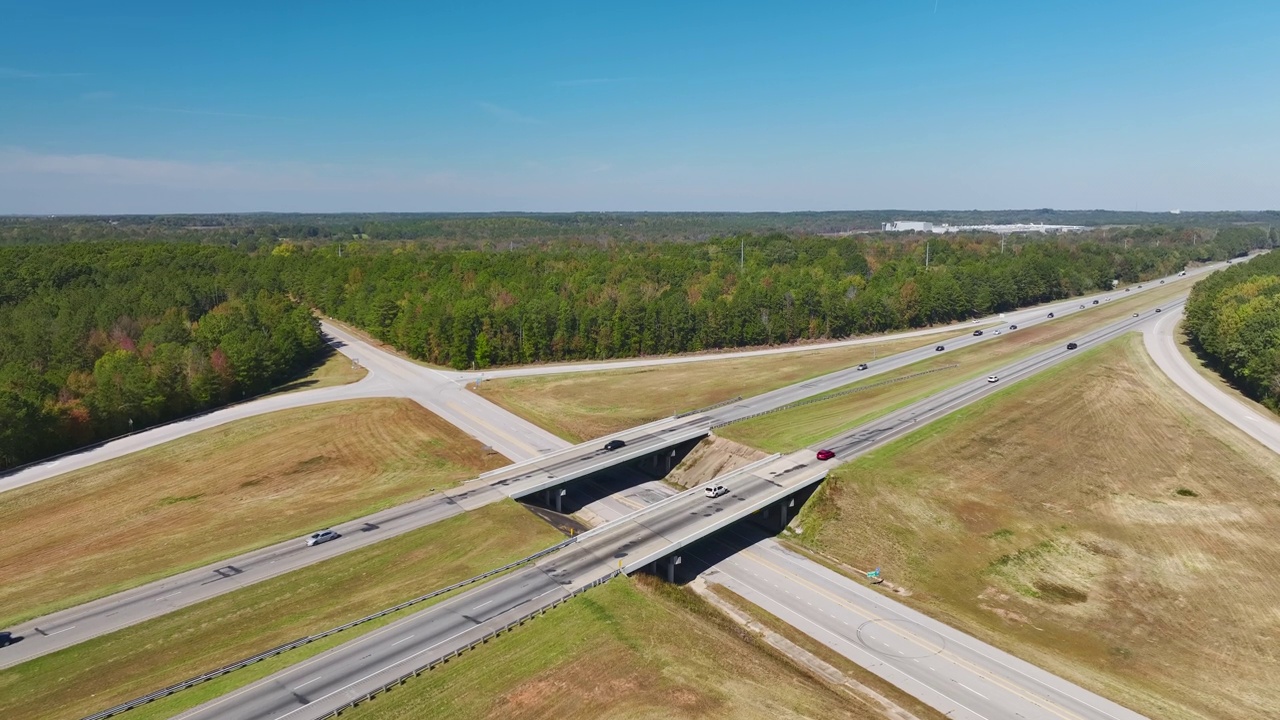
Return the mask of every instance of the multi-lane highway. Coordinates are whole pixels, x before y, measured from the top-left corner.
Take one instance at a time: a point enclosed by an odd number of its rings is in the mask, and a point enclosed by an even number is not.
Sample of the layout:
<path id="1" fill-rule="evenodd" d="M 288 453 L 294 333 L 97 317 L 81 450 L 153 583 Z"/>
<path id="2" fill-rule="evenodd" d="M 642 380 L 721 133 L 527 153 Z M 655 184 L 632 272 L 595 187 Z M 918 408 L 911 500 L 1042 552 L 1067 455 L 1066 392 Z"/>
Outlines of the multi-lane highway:
<path id="1" fill-rule="evenodd" d="M 832 463 L 851 459 L 1072 356 L 1064 344 L 1011 364 L 995 372 L 1005 384 L 974 380 L 908 406 L 822 443 L 838 452 L 836 462 L 816 461 L 811 450 L 767 458 L 716 479 L 729 493 L 709 499 L 696 489 L 661 501 L 581 536 L 578 542 L 523 571 L 485 584 L 448 603 L 416 613 L 377 635 L 357 639 L 181 716 L 185 718 L 254 718 L 315 717 L 458 648 L 523 614 L 616 570 L 633 572 L 824 477 Z M 872 593 L 857 604 L 839 597 L 852 583 L 793 554 L 786 562 L 793 572 L 780 574 L 778 561 L 758 556 L 734 557 L 711 573 L 764 600 L 763 606 L 774 611 L 778 604 L 796 606 L 780 616 L 950 716 L 976 720 L 1025 717 L 1058 717 L 1068 720 L 1130 720 L 1141 717 L 1090 692 L 1032 667 Z M 1111 340 L 1156 317 L 1151 311 L 1115 323 L 1075 340 L 1083 348 Z M 800 608 L 801 603 L 825 615 L 823 619 Z M 854 626 L 849 617 L 863 617 Z"/>

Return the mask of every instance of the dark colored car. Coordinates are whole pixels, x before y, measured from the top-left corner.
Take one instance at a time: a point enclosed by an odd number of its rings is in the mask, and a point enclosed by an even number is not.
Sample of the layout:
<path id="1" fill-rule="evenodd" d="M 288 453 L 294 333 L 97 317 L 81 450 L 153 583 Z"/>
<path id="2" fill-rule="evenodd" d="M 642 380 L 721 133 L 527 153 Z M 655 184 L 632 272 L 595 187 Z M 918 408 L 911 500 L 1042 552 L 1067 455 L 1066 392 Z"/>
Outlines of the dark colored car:
<path id="1" fill-rule="evenodd" d="M 981 336 L 984 334 L 982 330 L 976 330 L 972 333 L 973 335 L 974 336 Z"/>
<path id="2" fill-rule="evenodd" d="M 1164 280 L 1160 280 L 1160 284 L 1164 284 L 1165 282 Z"/>
<path id="3" fill-rule="evenodd" d="M 1077 349 L 1078 345 L 1074 342 L 1071 342 L 1067 344 L 1067 348 L 1068 350 L 1072 350 Z"/>
<path id="4" fill-rule="evenodd" d="M 1154 312 L 1159 313 L 1161 312 L 1161 308 L 1157 308 L 1159 307 L 1155 308 Z"/>
<path id="5" fill-rule="evenodd" d="M 1011 330 L 1016 330 L 1018 326 L 1015 324 L 1011 325 L 1010 325 L 1008 329 Z"/>
<path id="6" fill-rule="evenodd" d="M 1099 301 L 1097 300 L 1093 300 L 1092 303 L 1094 305 L 1098 305 L 1099 303 Z"/>
<path id="7" fill-rule="evenodd" d="M 945 350 L 945 348 L 943 345 L 939 345 L 935 347 L 935 351 L 936 351 L 940 352 Z"/>
<path id="8" fill-rule="evenodd" d="M 856 369 L 859 371 L 862 371 L 868 369 L 868 365 L 865 363 L 863 363 L 858 365 Z"/>
<path id="9" fill-rule="evenodd" d="M 1054 313 L 1050 312 L 1047 317 L 1050 318 L 1054 318 Z"/>
<path id="10" fill-rule="evenodd" d="M 619 449 L 626 446 L 626 442 L 620 439 L 615 439 L 607 442 L 604 447 L 604 450 L 611 451 Z"/>
<path id="11" fill-rule="evenodd" d="M 1130 288 L 1125 288 L 1125 292 L 1130 292 Z"/>
<path id="12" fill-rule="evenodd" d="M 832 450 L 826 449 L 822 449 L 817 452 L 816 456 L 818 460 L 828 460 L 833 458 L 835 454 Z"/>
<path id="13" fill-rule="evenodd" d="M 0 632 L 0 647 L 4 647 L 9 645 L 13 643 L 13 638 L 11 632 L 5 631 Z"/>

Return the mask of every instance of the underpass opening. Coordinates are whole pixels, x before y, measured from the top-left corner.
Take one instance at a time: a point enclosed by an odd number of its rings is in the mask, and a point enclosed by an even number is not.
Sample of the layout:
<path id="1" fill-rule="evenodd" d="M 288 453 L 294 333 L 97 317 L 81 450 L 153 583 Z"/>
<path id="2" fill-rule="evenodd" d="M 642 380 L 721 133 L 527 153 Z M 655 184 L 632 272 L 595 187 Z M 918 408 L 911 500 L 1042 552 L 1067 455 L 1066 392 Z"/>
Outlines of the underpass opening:
<path id="1" fill-rule="evenodd" d="M 821 483 L 816 483 L 802 488 L 754 513 L 724 527 L 644 566 L 640 571 L 657 576 L 665 581 L 677 584 L 686 584 L 711 569 L 720 562 L 767 539 L 777 537 L 787 526 L 792 525 L 802 508 L 812 497 Z"/>

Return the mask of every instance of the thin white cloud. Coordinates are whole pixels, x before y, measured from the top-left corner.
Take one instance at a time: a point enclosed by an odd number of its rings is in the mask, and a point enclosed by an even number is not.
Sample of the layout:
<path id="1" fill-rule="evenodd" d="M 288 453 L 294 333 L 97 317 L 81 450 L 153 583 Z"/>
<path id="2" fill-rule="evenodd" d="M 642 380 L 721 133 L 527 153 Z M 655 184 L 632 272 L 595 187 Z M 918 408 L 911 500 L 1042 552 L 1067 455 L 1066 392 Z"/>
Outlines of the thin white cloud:
<path id="1" fill-rule="evenodd" d="M 537 124 L 541 122 L 537 119 L 508 108 L 488 102 L 481 101 L 477 103 L 479 107 L 489 114 L 497 118 L 510 122 L 529 124 Z"/>
<path id="2" fill-rule="evenodd" d="M 41 79 L 62 78 L 83 77 L 87 73 L 60 73 L 33 71 L 9 67 L 0 67 L 0 78 L 11 79 Z"/>
<path id="3" fill-rule="evenodd" d="M 195 109 L 176 108 L 149 106 L 136 106 L 137 109 L 155 112 L 178 114 L 207 116 L 237 118 L 293 121 L 298 119 L 293 117 L 248 113 Z"/>

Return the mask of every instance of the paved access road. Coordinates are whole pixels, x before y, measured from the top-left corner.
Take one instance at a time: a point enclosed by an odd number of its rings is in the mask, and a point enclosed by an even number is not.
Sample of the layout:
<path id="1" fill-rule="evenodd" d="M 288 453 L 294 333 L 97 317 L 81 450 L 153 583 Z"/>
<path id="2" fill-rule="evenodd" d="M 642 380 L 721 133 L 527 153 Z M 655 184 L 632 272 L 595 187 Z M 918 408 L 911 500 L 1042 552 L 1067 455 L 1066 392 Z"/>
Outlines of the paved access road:
<path id="1" fill-rule="evenodd" d="M 184 718 L 272 719 L 289 717 L 314 718 L 458 648 L 519 616 L 616 570 L 632 572 L 824 476 L 834 462 L 815 461 L 811 450 L 770 457 L 715 479 L 730 491 L 717 499 L 706 498 L 698 488 L 666 499 L 579 536 L 577 542 L 524 570 L 487 583 L 450 602 L 420 611 L 383 631 L 357 639 L 180 716 Z M 1032 668 L 875 594 L 873 623 L 860 622 L 851 638 L 864 646 L 858 653 L 832 632 L 849 620 L 833 613 L 830 598 L 848 589 L 832 579 L 835 574 L 797 556 L 788 560 L 792 578 L 781 583 L 768 558 L 747 556 L 737 586 L 770 596 L 770 610 L 778 603 L 809 607 L 828 606 L 823 618 L 778 614 L 874 671 L 895 655 L 902 661 L 894 671 L 884 670 L 882 676 L 951 716 L 973 718 L 1061 717 L 1065 720 L 1129 720 L 1138 717 L 1078 687 Z M 978 379 L 905 407 L 821 444 L 836 449 L 838 462 L 850 460 L 955 410 L 998 392 L 1003 385 Z M 1018 361 L 996 372 L 1005 384 L 1030 376 L 1073 355 L 1064 345 Z M 1157 316 L 1151 310 L 1136 318 L 1127 318 L 1075 340 L 1082 349 L 1114 339 Z M 956 697 L 950 684 L 961 684 L 982 701 Z M 731 576 L 729 565 L 709 577 Z M 757 581 L 760 577 L 777 586 L 771 591 Z M 856 612 L 856 606 L 846 602 L 841 612 Z M 540 571 L 560 589 L 537 577 Z"/>
<path id="2" fill-rule="evenodd" d="M 1200 375 L 1180 351 L 1174 333 L 1176 325 L 1183 315 L 1180 311 L 1168 313 L 1157 322 L 1144 328 L 1144 343 L 1148 352 L 1161 370 L 1176 384 L 1206 407 L 1276 453 L 1280 453 L 1280 423 L 1269 412 L 1255 409 L 1228 394 Z"/>

